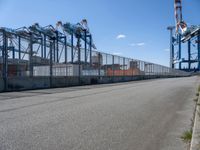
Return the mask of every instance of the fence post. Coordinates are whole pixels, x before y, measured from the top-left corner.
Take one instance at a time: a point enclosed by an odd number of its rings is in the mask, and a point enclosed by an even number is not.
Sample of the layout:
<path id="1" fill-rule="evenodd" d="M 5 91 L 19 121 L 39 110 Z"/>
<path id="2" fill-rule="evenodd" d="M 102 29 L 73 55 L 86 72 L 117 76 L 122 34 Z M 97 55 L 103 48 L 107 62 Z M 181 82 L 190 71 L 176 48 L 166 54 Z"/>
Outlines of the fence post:
<path id="1" fill-rule="evenodd" d="M 114 80 L 114 55 L 112 55 L 112 77 Z"/>
<path id="2" fill-rule="evenodd" d="M 55 58 L 56 58 L 55 62 L 59 63 L 59 42 L 58 31 L 56 31 L 56 40 L 55 38 L 56 46 L 56 50 L 55 48 L 56 54 Z M 55 54 L 54 53 L 54 55 L 55 55 Z"/>
<path id="3" fill-rule="evenodd" d="M 131 62 L 132 60 L 132 67 L 131 65 L 132 71 L 132 78 L 133 80 L 134 70 L 134 60 L 132 58 Z"/>
<path id="4" fill-rule="evenodd" d="M 52 56 L 53 52 L 52 54 L 53 49 L 52 51 L 53 45 L 52 47 L 52 42 L 50 42 L 50 87 L 52 87 L 52 82 L 53 70 L 52 65 L 53 67 L 53 63 L 52 59 L 54 58 Z"/>
<path id="5" fill-rule="evenodd" d="M 47 58 L 46 53 L 46 35 L 44 35 L 44 41 L 43 39 L 44 45 L 43 43 L 44 47 L 44 58 Z"/>
<path id="6" fill-rule="evenodd" d="M 108 69 L 107 56 L 108 54 L 106 52 L 106 65 L 105 69 L 106 71 L 105 72 L 107 77 L 108 75 Z"/>
<path id="7" fill-rule="evenodd" d="M 30 34 L 30 47 L 29 60 L 29 68 L 30 66 L 29 70 L 30 68 L 29 72 L 30 70 L 30 75 L 28 76 L 33 77 L 33 36 L 31 32 Z"/>
<path id="8" fill-rule="evenodd" d="M 67 37 L 65 35 L 64 40 L 64 46 L 65 56 L 64 60 L 65 58 L 65 63 L 66 67 L 65 65 L 66 71 L 65 76 L 67 76 L 68 69 L 67 64 L 67 55 L 68 57 L 67 52 Z M 67 79 L 67 78 L 66 77 L 66 79 Z"/>
<path id="9" fill-rule="evenodd" d="M 74 54 L 73 56 L 74 50 L 74 46 L 73 48 L 74 43 L 73 45 L 74 42 L 73 37 L 74 39 L 73 34 L 72 32 L 71 37 L 71 61 L 73 64 L 74 60 Z"/>
<path id="10" fill-rule="evenodd" d="M 80 43 L 81 45 L 80 41 L 81 43 L 80 39 L 81 40 L 79 36 L 77 39 L 78 55 L 78 74 L 79 84 L 81 84 L 81 46 Z"/>
<path id="11" fill-rule="evenodd" d="M 100 72 L 101 64 L 101 54 L 102 53 L 98 52 L 98 75 L 100 80 L 100 74 L 101 76 Z"/>
<path id="12" fill-rule="evenodd" d="M 8 62 L 6 61 L 8 61 L 7 46 L 8 42 L 7 44 L 8 40 L 7 42 L 7 36 L 5 31 L 3 31 L 3 49 L 2 53 L 3 57 L 3 75 L 4 87 L 4 91 L 7 91 L 8 87 L 7 79 L 8 81 L 7 77 L 8 79 Z"/>
<path id="13" fill-rule="evenodd" d="M 89 48 L 90 62 L 90 68 L 92 65 L 92 35 L 90 35 L 89 37 L 90 41 L 89 44 Z"/>
<path id="14" fill-rule="evenodd" d="M 125 79 L 125 58 L 123 56 L 123 75 Z"/>
<path id="15" fill-rule="evenodd" d="M 87 39 L 87 32 L 88 31 L 84 30 L 84 41 L 85 39 L 84 44 L 84 50 L 85 50 L 84 54 L 85 56 L 84 55 L 85 59 L 85 64 L 87 64 L 87 41 L 86 43 Z"/>

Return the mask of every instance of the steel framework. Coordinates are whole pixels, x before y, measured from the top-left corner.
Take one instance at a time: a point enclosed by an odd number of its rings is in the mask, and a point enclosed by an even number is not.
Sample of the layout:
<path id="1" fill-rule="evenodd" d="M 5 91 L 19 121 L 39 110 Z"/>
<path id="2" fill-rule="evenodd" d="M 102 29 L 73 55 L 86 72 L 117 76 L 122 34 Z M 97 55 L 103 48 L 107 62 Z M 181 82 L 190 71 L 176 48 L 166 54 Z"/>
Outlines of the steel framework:
<path id="1" fill-rule="evenodd" d="M 168 27 L 168 29 L 170 32 L 170 64 L 171 68 L 177 68 L 180 70 L 182 70 L 190 72 L 192 71 L 193 72 L 200 71 L 200 26 L 192 26 L 183 34 L 174 32 L 174 28 L 176 27 L 170 26 L 172 27 Z M 187 53 L 187 55 L 185 58 L 184 53 Z M 184 50 L 183 46 L 187 47 Z"/>

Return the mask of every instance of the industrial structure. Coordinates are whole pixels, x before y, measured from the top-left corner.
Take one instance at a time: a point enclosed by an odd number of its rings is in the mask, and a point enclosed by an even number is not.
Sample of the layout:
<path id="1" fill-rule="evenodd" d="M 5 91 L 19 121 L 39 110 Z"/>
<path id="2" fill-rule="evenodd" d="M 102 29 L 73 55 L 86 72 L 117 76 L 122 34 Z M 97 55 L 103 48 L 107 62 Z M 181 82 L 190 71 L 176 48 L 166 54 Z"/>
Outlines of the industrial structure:
<path id="1" fill-rule="evenodd" d="M 88 27 L 87 20 L 83 19 L 80 23 L 75 24 L 58 22 L 55 27 L 50 25 L 42 27 L 37 23 L 29 27 L 24 27 L 16 29 L 12 29 L 3 27 L 0 28 L 0 91 L 6 91 L 28 89 L 43 88 L 67 86 L 84 84 L 99 83 L 103 83 L 123 81 L 138 79 L 161 77 L 188 76 L 189 75 L 185 72 L 173 69 L 163 66 L 139 60 L 117 56 L 100 52 L 97 51 L 91 34 Z"/>
<path id="2" fill-rule="evenodd" d="M 175 16 L 176 26 L 171 26 L 167 28 L 170 32 L 170 67 L 174 69 L 174 68 L 178 68 L 179 70 L 183 70 L 189 72 L 195 72 L 200 71 L 200 25 L 193 25 L 189 27 L 183 19 L 182 12 L 182 0 L 174 0 Z"/>

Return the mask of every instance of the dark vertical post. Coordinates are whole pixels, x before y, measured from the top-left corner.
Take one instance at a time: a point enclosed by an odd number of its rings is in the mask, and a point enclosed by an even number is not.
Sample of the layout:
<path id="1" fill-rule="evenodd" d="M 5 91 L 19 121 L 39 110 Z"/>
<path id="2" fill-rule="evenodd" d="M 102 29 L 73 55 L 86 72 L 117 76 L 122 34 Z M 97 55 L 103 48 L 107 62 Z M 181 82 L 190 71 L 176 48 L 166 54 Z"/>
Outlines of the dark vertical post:
<path id="1" fill-rule="evenodd" d="M 44 44 L 44 58 L 46 58 L 46 35 L 44 35 L 44 42 L 43 40 Z"/>
<path id="2" fill-rule="evenodd" d="M 74 61 L 74 59 L 73 52 L 74 54 L 73 50 L 74 52 L 73 48 L 73 44 L 74 46 L 73 42 L 74 44 L 73 37 L 73 32 L 71 35 L 71 61 L 73 64 Z"/>
<path id="3" fill-rule="evenodd" d="M 17 58 L 21 59 L 21 37 L 19 35 L 18 40 L 18 53 L 19 55 L 18 54 L 19 57 Z"/>
<path id="4" fill-rule="evenodd" d="M 41 56 L 43 59 L 43 53 L 44 55 L 43 48 L 44 50 L 43 42 L 43 38 L 41 38 L 41 44 L 40 42 L 41 46 Z"/>
<path id="5" fill-rule="evenodd" d="M 4 91 L 7 91 L 7 87 L 8 89 L 7 84 L 8 70 L 8 61 L 7 63 L 8 59 L 7 61 L 8 56 L 7 51 L 7 43 L 8 45 L 7 40 L 6 31 L 3 31 L 3 49 L 2 53 L 3 57 L 3 73 L 4 87 Z"/>
<path id="6" fill-rule="evenodd" d="M 13 45 L 12 50 L 12 58 L 15 59 L 15 47 Z"/>
<path id="7" fill-rule="evenodd" d="M 22 37 L 18 36 L 18 58 L 20 61 L 21 57 L 21 38 Z M 18 63 L 17 68 L 17 75 L 21 76 L 21 69 L 19 69 L 20 67 Z"/>
<path id="8" fill-rule="evenodd" d="M 108 54 L 106 54 L 106 67 L 105 68 L 106 76 L 108 76 L 108 72 L 107 74 L 108 71 L 108 68 L 107 57 Z"/>
<path id="9" fill-rule="evenodd" d="M 137 75 L 140 75 L 141 67 L 141 61 L 138 61 L 139 64 L 136 69 L 138 69 L 138 71 Z"/>
<path id="10" fill-rule="evenodd" d="M 102 53 L 98 52 L 98 74 L 99 78 L 101 74 L 100 75 L 101 62 L 101 57 L 100 59 L 101 55 L 101 54 Z"/>
<path id="11" fill-rule="evenodd" d="M 141 65 L 141 61 L 137 61 L 139 62 L 139 64 L 136 69 L 138 69 L 138 74 L 136 75 L 140 75 Z"/>
<path id="12" fill-rule="evenodd" d="M 53 60 L 52 65 L 55 65 L 53 64 L 57 62 L 56 59 L 56 39 L 54 37 L 53 42 Z"/>
<path id="13" fill-rule="evenodd" d="M 59 42 L 58 31 L 56 31 L 56 61 L 54 61 L 58 63 L 59 61 Z"/>
<path id="14" fill-rule="evenodd" d="M 151 65 L 152 69 L 152 75 L 155 75 L 155 64 L 152 63 Z"/>
<path id="15" fill-rule="evenodd" d="M 114 76 L 114 55 L 112 55 L 112 76 Z"/>
<path id="16" fill-rule="evenodd" d="M 64 39 L 64 43 L 65 47 L 64 45 L 65 55 L 65 61 L 66 67 L 65 65 L 66 71 L 66 75 L 65 73 L 66 77 L 68 75 L 68 71 L 67 62 L 68 64 L 67 58 L 67 54 L 68 56 L 67 51 L 67 37 L 65 35 Z"/>
<path id="17" fill-rule="evenodd" d="M 198 57 L 198 71 L 200 71 L 200 30 L 198 33 L 197 39 L 197 43 Z"/>
<path id="18" fill-rule="evenodd" d="M 30 34 L 30 46 L 29 59 L 29 65 L 30 69 L 29 67 L 30 71 L 29 69 L 30 73 L 30 77 L 33 77 L 33 36 L 34 35 Z"/>
<path id="19" fill-rule="evenodd" d="M 89 46 L 89 50 L 90 60 L 90 67 L 92 64 L 92 35 L 90 35 L 90 37 L 89 35 L 90 40 L 89 44 L 90 42 Z"/>
<path id="20" fill-rule="evenodd" d="M 49 51 L 50 55 L 50 87 L 52 87 L 52 82 L 53 70 L 52 66 L 53 68 L 53 62 L 52 58 L 53 60 L 52 53 L 53 55 L 52 51 L 53 52 L 52 48 L 53 49 L 52 43 L 50 40 L 50 53 Z"/>
<path id="21" fill-rule="evenodd" d="M 81 49 L 80 41 L 80 37 L 78 37 L 77 40 L 78 54 L 78 72 L 79 84 L 81 84 L 81 51 L 80 47 Z"/>
<path id="22" fill-rule="evenodd" d="M 159 69 L 159 76 L 161 76 L 162 72 L 161 71 L 161 67 L 162 66 L 158 65 Z"/>
<path id="23" fill-rule="evenodd" d="M 172 63 L 171 68 L 174 69 L 175 68 L 174 61 L 174 43 L 172 43 L 172 47 L 171 51 L 172 55 Z M 173 36 L 173 40 L 174 42 L 174 38 Z"/>
<path id="24" fill-rule="evenodd" d="M 182 45 L 181 40 L 181 34 L 178 35 L 178 39 L 179 49 L 178 54 L 179 58 L 178 56 L 179 60 L 179 70 L 183 69 L 182 68 L 181 63 L 182 65 L 181 54 L 181 43 Z"/>
<path id="25" fill-rule="evenodd" d="M 188 69 L 190 72 L 191 68 L 191 41 L 189 39 L 188 44 Z"/>
<path id="26" fill-rule="evenodd" d="M 132 70 L 132 78 L 134 74 L 134 60 L 133 59 L 131 60 L 132 66 L 130 66 Z M 130 65 L 131 65 L 131 64 L 130 63 Z"/>
<path id="27" fill-rule="evenodd" d="M 162 67 L 163 66 L 159 65 L 159 69 L 160 77 L 162 74 Z"/>
<path id="28" fill-rule="evenodd" d="M 148 74 L 152 75 L 152 63 L 149 64 L 150 72 L 149 70 L 150 73 Z"/>
<path id="29" fill-rule="evenodd" d="M 56 40 L 57 41 L 54 37 L 53 42 L 53 62 L 57 62 L 56 57 L 56 42 L 57 44 Z"/>
<path id="30" fill-rule="evenodd" d="M 87 62 L 87 32 L 88 31 L 84 30 L 84 44 L 85 48 L 84 46 L 85 52 L 85 65 Z"/>
<path id="31" fill-rule="evenodd" d="M 123 56 L 123 76 L 125 76 L 125 58 Z"/>
<path id="32" fill-rule="evenodd" d="M 65 51 L 65 62 L 67 65 L 67 37 L 65 35 L 64 39 Z"/>

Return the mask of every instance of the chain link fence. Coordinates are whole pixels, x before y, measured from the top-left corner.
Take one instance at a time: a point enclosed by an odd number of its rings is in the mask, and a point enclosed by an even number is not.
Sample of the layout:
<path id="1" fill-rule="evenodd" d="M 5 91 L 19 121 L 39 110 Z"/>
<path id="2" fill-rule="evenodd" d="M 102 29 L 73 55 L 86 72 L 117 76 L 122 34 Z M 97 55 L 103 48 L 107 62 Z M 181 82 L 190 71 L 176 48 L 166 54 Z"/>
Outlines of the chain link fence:
<path id="1" fill-rule="evenodd" d="M 0 28 L 0 91 L 4 90 L 21 89 L 25 88 L 29 89 L 38 88 L 56 87 L 72 85 L 77 85 L 81 83 L 85 83 L 90 84 L 95 79 L 107 80 L 104 78 L 120 78 L 119 81 L 128 78 L 130 80 L 137 76 L 146 77 L 178 77 L 191 75 L 188 73 L 183 71 L 172 69 L 168 67 L 153 63 L 135 59 L 118 56 L 92 50 L 88 45 L 84 44 L 80 47 L 74 46 L 77 41 L 73 36 L 66 36 L 57 32 L 45 29 L 45 34 L 39 32 L 37 33 L 31 32 L 27 29 L 11 30 Z M 51 31 L 52 35 L 55 32 L 57 36 L 53 36 L 50 34 L 46 34 Z"/>

